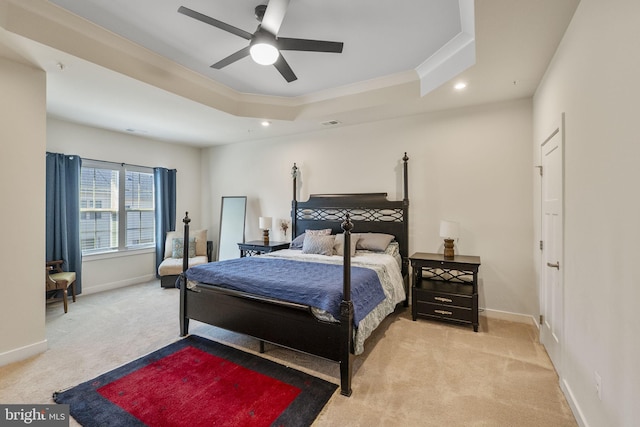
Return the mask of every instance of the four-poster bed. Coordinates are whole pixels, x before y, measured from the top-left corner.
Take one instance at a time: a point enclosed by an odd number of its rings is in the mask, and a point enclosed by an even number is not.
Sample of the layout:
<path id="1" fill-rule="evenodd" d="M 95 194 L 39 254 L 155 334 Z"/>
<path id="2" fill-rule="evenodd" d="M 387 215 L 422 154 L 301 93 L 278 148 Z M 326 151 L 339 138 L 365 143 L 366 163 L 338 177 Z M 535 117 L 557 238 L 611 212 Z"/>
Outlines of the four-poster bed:
<path id="1" fill-rule="evenodd" d="M 312 195 L 304 202 L 297 201 L 297 167 L 293 167 L 292 237 L 301 240 L 307 231 L 305 241 L 311 241 L 315 231 L 328 230 L 343 244 L 341 256 L 326 257 L 329 261 L 328 268 L 341 264 L 338 307 L 333 310 L 334 316 L 319 317 L 315 306 L 299 302 L 294 298 L 277 298 L 263 290 L 268 286 L 261 283 L 249 283 L 249 292 L 222 279 L 245 268 L 246 264 L 259 264 L 257 274 L 263 274 L 267 258 L 282 258 L 289 249 L 262 256 L 212 263 L 188 270 L 187 250 L 183 262 L 183 273 L 180 279 L 180 332 L 183 337 L 188 334 L 189 319 L 192 319 L 260 339 L 262 352 L 264 341 L 321 357 L 340 363 L 341 393 L 348 397 L 351 393 L 352 361 L 355 353 L 354 336 L 359 344 L 367 337 L 358 336 L 358 329 L 367 330 L 373 328 L 401 301 L 408 306 L 408 191 L 407 172 L 408 158 L 406 152 L 402 160 L 404 192 L 403 201 L 388 201 L 386 193 Z M 364 239 L 392 236 L 394 242 L 385 250 L 386 254 L 394 244 L 396 266 L 376 266 L 373 281 L 381 286 L 385 299 L 369 313 L 361 311 L 360 295 L 372 284 L 361 283 L 361 264 L 369 268 L 363 260 L 379 256 L 371 251 L 352 257 L 352 244 Z M 285 288 L 298 282 L 305 287 L 314 287 L 317 264 L 311 261 L 313 273 L 303 274 L 298 269 L 293 273 L 270 276 L 271 282 Z M 189 241 L 189 215 L 184 218 L 184 240 Z M 224 267 L 235 271 L 216 276 L 216 269 Z M 364 317 L 361 322 L 365 326 L 358 328 L 354 323 L 354 309 L 358 319 Z M 297 261 L 275 259 L 271 262 L 292 263 Z M 310 255 L 314 262 L 324 255 Z M 393 283 L 394 268 L 399 279 Z M 400 287 L 400 291 L 394 292 L 390 286 Z M 355 310 L 352 295 L 357 296 Z"/>

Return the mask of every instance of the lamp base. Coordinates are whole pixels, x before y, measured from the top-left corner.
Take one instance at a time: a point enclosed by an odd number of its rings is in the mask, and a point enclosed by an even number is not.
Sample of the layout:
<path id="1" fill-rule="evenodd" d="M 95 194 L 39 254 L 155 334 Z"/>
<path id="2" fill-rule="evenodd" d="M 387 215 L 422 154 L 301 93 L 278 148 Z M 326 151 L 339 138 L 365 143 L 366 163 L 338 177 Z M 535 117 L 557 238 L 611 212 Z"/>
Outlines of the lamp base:
<path id="1" fill-rule="evenodd" d="M 263 242 L 265 245 L 269 244 L 269 231 L 268 229 L 264 229 L 263 232 Z"/>
<path id="2" fill-rule="evenodd" d="M 444 239 L 444 258 L 447 259 L 452 259 L 455 257 L 454 248 L 454 240 L 452 239 Z"/>

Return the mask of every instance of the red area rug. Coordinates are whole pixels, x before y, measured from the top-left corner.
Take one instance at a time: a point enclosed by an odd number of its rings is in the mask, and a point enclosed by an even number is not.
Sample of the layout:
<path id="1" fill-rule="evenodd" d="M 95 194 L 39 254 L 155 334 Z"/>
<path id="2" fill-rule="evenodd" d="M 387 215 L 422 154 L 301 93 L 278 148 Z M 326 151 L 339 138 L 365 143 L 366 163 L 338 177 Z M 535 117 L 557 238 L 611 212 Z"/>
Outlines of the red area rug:
<path id="1" fill-rule="evenodd" d="M 57 403 L 69 404 L 71 414 L 82 426 L 302 426 L 311 424 L 336 389 L 336 385 L 248 353 L 196 336 L 191 336 L 71 389 L 53 394 Z"/>

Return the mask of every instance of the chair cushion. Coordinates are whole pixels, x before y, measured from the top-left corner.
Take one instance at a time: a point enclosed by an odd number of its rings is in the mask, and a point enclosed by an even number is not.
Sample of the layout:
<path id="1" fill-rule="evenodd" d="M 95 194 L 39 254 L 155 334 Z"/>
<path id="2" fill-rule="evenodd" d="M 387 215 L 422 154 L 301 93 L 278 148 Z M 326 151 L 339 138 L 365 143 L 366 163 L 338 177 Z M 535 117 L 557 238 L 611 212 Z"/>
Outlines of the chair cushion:
<path id="1" fill-rule="evenodd" d="M 167 258 L 158 266 L 158 273 L 160 276 L 175 275 L 182 273 L 183 263 L 182 258 Z M 204 264 L 209 262 L 207 256 L 196 256 L 188 259 L 188 266 L 191 267 L 197 265 Z"/>
<path id="2" fill-rule="evenodd" d="M 49 276 L 53 281 L 57 282 L 66 281 L 67 285 L 68 285 L 75 281 L 76 279 L 76 273 L 74 272 L 61 272 L 59 273 L 54 273 L 49 275 Z"/>

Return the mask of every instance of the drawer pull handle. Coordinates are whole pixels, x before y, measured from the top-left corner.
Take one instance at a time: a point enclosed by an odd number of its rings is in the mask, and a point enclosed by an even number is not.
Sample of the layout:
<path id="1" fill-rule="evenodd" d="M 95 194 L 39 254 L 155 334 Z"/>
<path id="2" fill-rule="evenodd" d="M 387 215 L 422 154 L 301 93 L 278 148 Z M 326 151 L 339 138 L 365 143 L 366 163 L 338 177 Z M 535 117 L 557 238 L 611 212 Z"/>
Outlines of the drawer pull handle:
<path id="1" fill-rule="evenodd" d="M 453 313 L 449 311 L 441 310 L 435 310 L 435 313 L 445 315 L 452 315 Z"/>
<path id="2" fill-rule="evenodd" d="M 434 299 L 438 301 L 443 302 L 451 303 L 452 301 L 452 299 L 441 297 L 434 297 Z"/>

